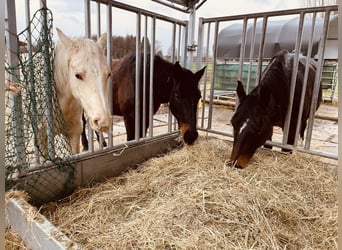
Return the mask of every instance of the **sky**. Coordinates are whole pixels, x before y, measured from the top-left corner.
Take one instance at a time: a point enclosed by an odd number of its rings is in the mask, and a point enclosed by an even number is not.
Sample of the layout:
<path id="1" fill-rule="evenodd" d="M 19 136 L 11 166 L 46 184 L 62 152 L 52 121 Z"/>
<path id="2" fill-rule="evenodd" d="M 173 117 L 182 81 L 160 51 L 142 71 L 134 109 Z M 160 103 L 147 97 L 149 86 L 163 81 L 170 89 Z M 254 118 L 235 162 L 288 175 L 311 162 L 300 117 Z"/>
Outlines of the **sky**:
<path id="1" fill-rule="evenodd" d="M 240 0 L 236 1 L 226 0 L 208 0 L 196 11 L 196 17 L 214 17 L 234 15 L 277 10 L 288 9 L 303 7 L 303 1 L 295 0 Z M 52 10 L 54 27 L 59 27 L 67 35 L 73 37 L 85 36 L 85 31 L 84 0 L 46 0 L 48 7 Z M 113 35 L 125 36 L 128 34 L 135 34 L 135 28 L 136 22 L 135 15 L 115 8 L 112 15 L 113 21 L 113 27 L 112 31 Z M 174 10 L 168 7 L 155 2 L 151 0 L 118 0 L 120 2 L 179 19 L 184 20 L 189 20 L 188 14 Z M 161 23 L 158 29 L 156 38 L 160 44 L 161 49 L 166 52 L 169 46 L 171 27 Z M 96 5 L 92 4 L 91 10 L 92 14 L 92 33 L 96 33 Z M 17 6 L 17 15 L 23 16 L 24 10 L 24 0 L 16 0 Z M 39 0 L 31 0 L 30 8 L 32 13 L 39 8 Z M 25 22 L 25 18 L 18 18 L 17 25 L 19 32 L 26 26 Z M 101 21 L 105 26 L 106 21 L 103 13 Z M 102 7 L 101 12 L 106 13 L 106 8 Z M 102 27 L 104 33 L 105 27 Z M 57 41 L 57 35 L 54 36 Z"/>

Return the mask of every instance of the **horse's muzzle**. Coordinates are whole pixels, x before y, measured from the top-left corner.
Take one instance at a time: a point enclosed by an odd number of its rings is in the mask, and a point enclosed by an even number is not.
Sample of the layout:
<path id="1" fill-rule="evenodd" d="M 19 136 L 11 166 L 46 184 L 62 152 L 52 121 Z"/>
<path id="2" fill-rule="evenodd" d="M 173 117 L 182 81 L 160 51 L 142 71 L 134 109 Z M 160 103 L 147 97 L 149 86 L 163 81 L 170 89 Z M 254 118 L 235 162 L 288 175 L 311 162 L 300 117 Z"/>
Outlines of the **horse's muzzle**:
<path id="1" fill-rule="evenodd" d="M 183 134 L 183 139 L 186 144 L 191 145 L 195 142 L 198 137 L 198 133 L 195 129 L 195 131 L 189 131 L 185 132 L 184 136 Z"/>
<path id="2" fill-rule="evenodd" d="M 102 118 L 98 118 L 90 119 L 90 125 L 92 129 L 98 132 L 107 132 L 111 125 L 111 121 L 110 117 L 106 117 Z"/>
<path id="3" fill-rule="evenodd" d="M 180 128 L 179 128 L 183 138 L 184 142 L 189 145 L 192 145 L 198 137 L 198 133 L 196 129 L 196 128 L 191 127 L 189 124 L 185 123 L 181 123 Z"/>
<path id="4" fill-rule="evenodd" d="M 230 161 L 228 162 L 228 166 L 234 168 L 242 169 L 246 168 L 250 159 L 250 157 L 243 155 L 244 156 L 239 156 L 235 159 L 230 158 Z"/>

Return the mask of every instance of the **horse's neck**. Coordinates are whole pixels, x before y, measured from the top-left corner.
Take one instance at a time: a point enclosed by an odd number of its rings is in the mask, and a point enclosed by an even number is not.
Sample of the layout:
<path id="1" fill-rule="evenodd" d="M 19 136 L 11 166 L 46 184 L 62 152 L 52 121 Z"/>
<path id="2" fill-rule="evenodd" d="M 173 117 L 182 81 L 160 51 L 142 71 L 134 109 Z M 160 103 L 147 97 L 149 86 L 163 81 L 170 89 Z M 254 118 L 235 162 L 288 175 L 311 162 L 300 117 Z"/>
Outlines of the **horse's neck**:
<path id="1" fill-rule="evenodd" d="M 165 103 L 169 102 L 171 93 L 173 86 L 173 73 L 172 75 L 173 69 L 173 64 L 166 61 L 162 61 L 159 66 L 159 63 L 155 64 L 155 68 L 156 72 L 155 76 L 154 83 L 158 85 L 158 87 L 160 95 L 160 99 L 161 103 Z"/>
<path id="2" fill-rule="evenodd" d="M 63 113 L 65 115 L 66 110 L 70 109 L 71 106 L 74 107 L 78 105 L 78 103 L 72 94 L 70 87 L 68 83 L 68 76 L 69 72 L 68 71 L 67 54 L 63 45 L 59 44 L 56 45 L 54 61 L 55 70 L 54 74 L 56 94 Z"/>
<path id="3" fill-rule="evenodd" d="M 55 84 L 56 90 L 58 95 L 62 95 L 69 98 L 72 98 L 72 96 L 70 88 L 68 82 L 68 71 L 67 54 L 63 45 L 59 44 L 57 44 L 55 50 L 54 64 L 55 68 L 55 73 L 54 71 L 55 77 Z"/>

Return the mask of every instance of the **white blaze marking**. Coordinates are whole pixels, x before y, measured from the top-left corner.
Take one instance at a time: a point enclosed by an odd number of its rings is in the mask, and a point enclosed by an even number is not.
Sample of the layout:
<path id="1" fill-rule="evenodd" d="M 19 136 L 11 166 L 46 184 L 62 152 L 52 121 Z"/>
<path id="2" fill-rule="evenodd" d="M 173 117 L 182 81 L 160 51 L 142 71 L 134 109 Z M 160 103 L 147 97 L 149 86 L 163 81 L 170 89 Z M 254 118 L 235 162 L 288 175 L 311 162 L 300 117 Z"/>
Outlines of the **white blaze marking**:
<path id="1" fill-rule="evenodd" d="M 247 125 L 248 121 L 249 123 L 249 118 L 246 118 L 248 119 L 244 122 L 239 131 L 239 134 L 241 134 L 243 130 L 244 130 Z"/>

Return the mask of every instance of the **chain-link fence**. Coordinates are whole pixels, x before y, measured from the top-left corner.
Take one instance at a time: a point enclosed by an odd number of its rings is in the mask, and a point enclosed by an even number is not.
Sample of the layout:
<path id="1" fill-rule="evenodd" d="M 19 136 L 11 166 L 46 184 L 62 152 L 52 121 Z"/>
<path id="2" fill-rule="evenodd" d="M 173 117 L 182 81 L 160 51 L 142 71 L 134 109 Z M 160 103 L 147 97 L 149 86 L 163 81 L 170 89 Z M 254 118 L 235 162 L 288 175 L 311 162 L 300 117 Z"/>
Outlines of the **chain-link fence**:
<path id="1" fill-rule="evenodd" d="M 5 120 L 6 141 L 5 166 L 6 190 L 13 189 L 23 189 L 28 192 L 32 199 L 39 203 L 44 201 L 34 199 L 37 193 L 41 197 L 58 197 L 65 193 L 72 184 L 74 173 L 74 167 L 71 161 L 71 148 L 66 136 L 66 126 L 58 102 L 54 86 L 53 62 L 54 58 L 54 46 L 52 38 L 52 26 L 53 20 L 51 10 L 43 8 L 35 12 L 28 27 L 17 35 L 17 48 L 9 48 L 10 53 L 16 57 L 17 65 L 10 65 L 12 62 L 6 63 Z M 48 167 L 51 171 L 45 171 Z"/>

